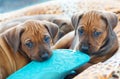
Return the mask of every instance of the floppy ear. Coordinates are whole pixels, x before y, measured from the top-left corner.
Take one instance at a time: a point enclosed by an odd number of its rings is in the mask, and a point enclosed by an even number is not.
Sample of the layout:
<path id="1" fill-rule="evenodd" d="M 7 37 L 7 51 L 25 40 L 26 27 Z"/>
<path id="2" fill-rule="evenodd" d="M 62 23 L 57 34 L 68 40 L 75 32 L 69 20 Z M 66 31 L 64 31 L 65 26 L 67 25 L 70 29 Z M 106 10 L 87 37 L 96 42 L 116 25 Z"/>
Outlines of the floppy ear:
<path id="1" fill-rule="evenodd" d="M 78 25 L 79 22 L 83 15 L 83 13 L 76 13 L 78 14 L 74 14 L 71 19 L 72 24 L 75 30 L 77 29 Z"/>
<path id="2" fill-rule="evenodd" d="M 113 30 L 117 24 L 118 23 L 118 19 L 116 15 L 114 13 L 110 13 L 109 11 L 109 13 L 107 12 L 102 14 L 102 19 L 106 22 L 108 30 L 108 34 L 106 38 L 106 42 L 104 46 L 100 49 L 98 53 L 100 54 L 96 54 L 99 56 L 102 55 L 100 56 L 105 55 L 109 52 L 110 52 L 110 49 L 115 47 L 115 50 L 116 50 L 117 42 L 117 40 L 118 42 L 117 37 L 114 31 Z M 113 46 L 113 44 L 114 44 L 114 45 Z M 116 46 L 115 46 L 115 45 L 116 45 Z"/>
<path id="3" fill-rule="evenodd" d="M 14 52 L 18 52 L 17 51 L 19 47 L 20 41 L 20 37 L 22 33 L 24 30 L 23 28 L 19 26 L 16 26 L 6 31 L 3 35 L 3 37 L 6 41 L 10 47 L 12 47 Z"/>
<path id="4" fill-rule="evenodd" d="M 67 18 L 56 18 L 51 21 L 52 22 L 58 25 L 59 27 L 60 28 L 66 25 L 70 25 L 71 21 L 70 19 L 66 17 Z"/>
<path id="5" fill-rule="evenodd" d="M 44 21 L 43 22 L 44 26 L 45 26 L 50 34 L 52 39 L 54 39 L 58 32 L 58 26 L 55 24 L 50 22 Z"/>
<path id="6" fill-rule="evenodd" d="M 62 20 L 58 19 L 54 19 L 52 22 L 58 25 L 60 29 L 63 25 L 64 25 L 68 24 Z"/>
<path id="7" fill-rule="evenodd" d="M 105 12 L 107 13 L 103 14 L 107 20 L 107 22 L 111 27 L 113 30 L 115 28 L 118 22 L 118 16 L 117 18 L 116 14 L 109 12 Z"/>

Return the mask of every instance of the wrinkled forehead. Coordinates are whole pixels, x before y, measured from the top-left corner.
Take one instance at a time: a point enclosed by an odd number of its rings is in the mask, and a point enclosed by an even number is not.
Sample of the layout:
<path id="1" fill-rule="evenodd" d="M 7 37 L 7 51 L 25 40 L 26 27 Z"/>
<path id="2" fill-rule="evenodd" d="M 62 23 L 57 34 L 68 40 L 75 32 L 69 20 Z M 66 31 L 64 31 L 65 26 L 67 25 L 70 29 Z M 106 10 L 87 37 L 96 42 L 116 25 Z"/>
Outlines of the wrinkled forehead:
<path id="1" fill-rule="evenodd" d="M 26 32 L 30 32 L 35 34 L 39 34 L 40 33 L 41 34 L 47 32 L 48 32 L 46 28 L 45 29 L 45 25 L 42 25 L 44 24 L 40 21 L 29 21 L 24 24 L 25 28 L 25 29 Z"/>
<path id="2" fill-rule="evenodd" d="M 36 38 L 36 41 L 39 40 L 43 39 L 45 35 L 49 35 L 48 31 L 44 25 L 40 22 L 29 22 L 24 24 L 25 29 L 24 33 L 23 33 L 25 38 L 29 38 L 34 39 Z"/>
<path id="3" fill-rule="evenodd" d="M 98 28 L 105 28 L 106 27 L 106 23 L 104 18 L 103 17 L 102 13 L 101 13 L 94 11 L 90 11 L 92 12 L 88 12 L 84 14 L 83 14 L 82 18 L 80 20 L 79 24 L 84 26 L 86 27 L 90 27 L 93 28 L 91 27 L 95 28 L 97 27 Z"/>

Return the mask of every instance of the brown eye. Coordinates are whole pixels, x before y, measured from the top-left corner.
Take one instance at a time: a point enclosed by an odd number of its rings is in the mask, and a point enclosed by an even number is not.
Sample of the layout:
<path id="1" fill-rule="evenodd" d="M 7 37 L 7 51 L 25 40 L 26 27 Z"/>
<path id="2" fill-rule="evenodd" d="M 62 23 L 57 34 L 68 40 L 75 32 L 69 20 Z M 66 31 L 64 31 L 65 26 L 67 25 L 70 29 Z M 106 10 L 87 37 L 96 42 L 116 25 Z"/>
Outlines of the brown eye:
<path id="1" fill-rule="evenodd" d="M 32 48 L 33 46 L 33 42 L 31 40 L 27 40 L 25 43 L 25 46 L 29 47 L 27 48 Z"/>

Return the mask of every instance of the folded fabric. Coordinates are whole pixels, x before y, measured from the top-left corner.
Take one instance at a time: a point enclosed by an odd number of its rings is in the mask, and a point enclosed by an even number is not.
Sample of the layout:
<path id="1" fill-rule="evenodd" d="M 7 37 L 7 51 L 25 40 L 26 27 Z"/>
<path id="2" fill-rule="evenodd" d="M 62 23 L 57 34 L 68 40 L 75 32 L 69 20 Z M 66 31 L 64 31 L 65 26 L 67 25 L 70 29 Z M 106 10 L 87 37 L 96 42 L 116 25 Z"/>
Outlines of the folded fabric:
<path id="1" fill-rule="evenodd" d="M 88 62 L 90 59 L 91 58 L 87 55 L 79 51 L 75 51 L 68 49 L 56 49 L 58 50 L 53 50 L 53 54 L 50 59 L 46 60 L 47 61 L 41 62 L 33 61 L 28 64 L 8 77 L 7 79 L 64 79 L 64 77 L 72 71 Z"/>

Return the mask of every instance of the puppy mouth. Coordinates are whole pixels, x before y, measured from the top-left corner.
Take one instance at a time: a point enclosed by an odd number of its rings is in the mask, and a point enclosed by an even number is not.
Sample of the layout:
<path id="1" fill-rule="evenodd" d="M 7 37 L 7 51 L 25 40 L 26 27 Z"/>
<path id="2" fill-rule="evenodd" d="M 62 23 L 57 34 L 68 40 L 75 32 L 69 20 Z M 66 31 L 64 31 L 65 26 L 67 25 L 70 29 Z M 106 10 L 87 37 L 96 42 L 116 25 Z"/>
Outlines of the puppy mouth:
<path id="1" fill-rule="evenodd" d="M 39 57 L 43 60 L 41 61 L 44 61 L 50 58 L 52 56 L 47 53 L 44 54 Z"/>
<path id="2" fill-rule="evenodd" d="M 106 44 L 107 43 L 104 44 L 99 47 L 94 47 L 96 46 L 90 47 L 86 47 L 82 46 L 84 47 L 80 46 L 79 49 L 80 51 L 90 56 L 96 55 L 100 55 L 102 53 L 100 52 L 104 52 L 102 51 L 104 47 Z"/>
<path id="3" fill-rule="evenodd" d="M 83 52 L 86 54 L 90 56 L 97 55 L 99 53 L 95 52 Z"/>
<path id="4" fill-rule="evenodd" d="M 93 52 L 95 51 L 89 50 L 83 50 L 79 49 L 80 51 L 90 56 L 95 55 L 97 55 L 99 51 Z"/>
<path id="5" fill-rule="evenodd" d="M 100 56 L 101 55 L 103 51 L 101 47 L 99 49 L 93 52 L 92 51 L 86 52 L 85 53 L 91 56 Z"/>
<path id="6" fill-rule="evenodd" d="M 34 57 L 34 59 L 32 56 L 31 60 L 38 61 L 38 62 L 42 62 L 48 59 L 50 58 L 43 59 L 41 58 L 38 58 Z"/>
<path id="7" fill-rule="evenodd" d="M 31 60 L 38 61 L 38 62 L 42 62 L 47 60 L 53 55 L 44 54 L 43 55 L 33 56 L 32 55 Z"/>
<path id="8" fill-rule="evenodd" d="M 81 50 L 80 51 L 86 54 L 90 55 L 89 51 Z"/>

